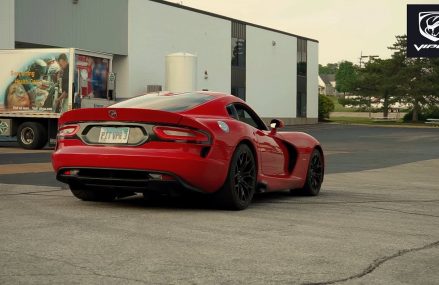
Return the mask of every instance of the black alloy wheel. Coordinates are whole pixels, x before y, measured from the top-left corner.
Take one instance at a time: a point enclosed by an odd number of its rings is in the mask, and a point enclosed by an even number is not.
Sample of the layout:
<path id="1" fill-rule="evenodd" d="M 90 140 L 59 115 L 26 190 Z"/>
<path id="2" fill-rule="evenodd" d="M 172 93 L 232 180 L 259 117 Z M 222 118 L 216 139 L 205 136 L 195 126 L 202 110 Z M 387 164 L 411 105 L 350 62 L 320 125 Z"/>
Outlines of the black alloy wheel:
<path id="1" fill-rule="evenodd" d="M 314 149 L 310 157 L 308 169 L 305 186 L 301 189 L 303 194 L 309 196 L 317 196 L 320 191 L 324 176 L 324 164 L 322 155 L 318 149 Z"/>
<path id="2" fill-rule="evenodd" d="M 232 158 L 227 179 L 222 189 L 217 193 L 219 202 L 226 208 L 234 210 L 242 210 L 248 207 L 254 195 L 256 186 L 256 165 L 254 156 L 250 148 L 244 144 L 240 144 L 237 148 Z"/>

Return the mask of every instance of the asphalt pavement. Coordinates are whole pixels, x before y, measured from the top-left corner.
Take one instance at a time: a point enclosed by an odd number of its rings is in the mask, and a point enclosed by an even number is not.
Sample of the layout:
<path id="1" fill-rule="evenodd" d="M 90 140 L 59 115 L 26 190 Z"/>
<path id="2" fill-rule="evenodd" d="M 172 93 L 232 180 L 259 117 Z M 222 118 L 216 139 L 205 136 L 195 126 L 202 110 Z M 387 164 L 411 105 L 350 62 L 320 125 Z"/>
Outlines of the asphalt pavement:
<path id="1" fill-rule="evenodd" d="M 319 197 L 303 197 L 285 192 L 258 195 L 248 210 L 237 212 L 223 211 L 210 206 L 203 197 L 175 198 L 164 197 L 148 202 L 137 196 L 110 203 L 88 203 L 77 200 L 54 179 L 54 174 L 50 172 L 50 150 L 27 152 L 19 149 L 12 143 L 0 143 L 0 249 L 0 284 L 247 284 L 438 284 L 439 252 L 439 128 L 396 128 L 324 124 L 313 126 L 294 126 L 286 129 L 309 132 L 322 142 L 327 157 L 327 175 Z"/>

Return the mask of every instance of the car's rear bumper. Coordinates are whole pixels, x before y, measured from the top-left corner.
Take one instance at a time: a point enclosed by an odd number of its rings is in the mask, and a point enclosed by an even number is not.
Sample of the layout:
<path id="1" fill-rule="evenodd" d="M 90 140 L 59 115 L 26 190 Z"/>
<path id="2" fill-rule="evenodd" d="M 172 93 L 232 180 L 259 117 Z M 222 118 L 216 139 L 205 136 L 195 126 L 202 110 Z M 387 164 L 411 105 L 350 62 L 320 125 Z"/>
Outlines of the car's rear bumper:
<path id="1" fill-rule="evenodd" d="M 139 170 L 121 169 L 85 168 L 72 167 L 59 169 L 56 179 L 66 184 L 83 185 L 89 187 L 100 187 L 111 188 L 117 190 L 125 190 L 135 192 L 145 192 L 145 190 L 160 191 L 164 191 L 185 189 L 197 192 L 203 192 L 203 191 L 188 184 L 179 177 L 171 173 L 163 172 Z"/>
<path id="2" fill-rule="evenodd" d="M 213 154 L 203 158 L 199 153 L 185 148 L 156 149 L 84 146 L 70 146 L 56 150 L 52 155 L 52 162 L 59 181 L 66 183 L 77 183 L 100 186 L 108 186 L 124 188 L 138 188 L 147 187 L 161 182 L 157 179 L 151 178 L 151 174 L 162 174 L 167 177 L 165 182 L 173 182 L 192 190 L 209 193 L 217 191 L 223 184 L 227 176 L 229 164 L 227 160 L 222 160 Z M 68 175 L 64 174 L 66 170 L 74 171 Z"/>

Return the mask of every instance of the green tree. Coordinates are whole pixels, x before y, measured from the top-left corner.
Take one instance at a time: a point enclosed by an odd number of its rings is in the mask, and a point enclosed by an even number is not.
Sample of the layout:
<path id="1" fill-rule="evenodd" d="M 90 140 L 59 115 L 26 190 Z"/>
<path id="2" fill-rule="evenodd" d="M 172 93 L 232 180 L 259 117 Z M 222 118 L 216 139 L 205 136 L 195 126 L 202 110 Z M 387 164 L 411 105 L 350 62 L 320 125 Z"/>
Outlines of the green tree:
<path id="1" fill-rule="evenodd" d="M 340 103 L 364 106 L 372 102 L 367 100 L 373 97 L 383 101 L 383 107 L 384 117 L 387 117 L 388 113 L 389 105 L 397 101 L 411 104 L 414 109 L 410 112 L 412 121 L 417 121 L 421 112 L 428 112 L 439 103 L 439 59 L 435 58 L 408 58 L 406 50 L 407 42 L 406 36 L 396 36 L 396 42 L 389 49 L 394 51 L 392 58 L 383 60 L 379 59 L 373 60 L 367 63 L 364 68 L 357 70 L 357 76 L 353 87 L 349 85 L 345 88 L 344 82 L 340 82 L 340 89 L 354 89 L 355 95 L 359 95 L 359 98 L 355 98 L 354 102 L 344 101 Z M 339 71 L 341 73 L 343 69 L 349 70 L 350 66 L 346 68 L 341 65 Z"/>
<path id="2" fill-rule="evenodd" d="M 325 75 L 332 74 L 336 74 L 338 70 L 338 63 L 329 63 L 325 66 L 319 64 L 319 75 Z"/>
<path id="3" fill-rule="evenodd" d="M 422 111 L 423 108 L 430 108 L 437 105 L 439 101 L 439 60 L 435 58 L 407 58 L 407 38 L 404 34 L 403 36 L 396 36 L 396 42 L 389 49 L 395 51 L 391 58 L 400 66 L 393 78 L 393 83 L 400 98 L 406 102 L 410 103 L 413 107 L 412 114 L 412 121 L 418 121 L 419 115 Z"/>
<path id="4" fill-rule="evenodd" d="M 336 90 L 339 92 L 343 92 L 344 94 L 347 92 L 352 92 L 354 91 L 357 80 L 357 71 L 353 63 L 348 61 L 344 61 L 339 64 L 338 72 L 337 70 L 336 77 Z"/>
<path id="5" fill-rule="evenodd" d="M 369 104 L 371 103 L 370 98 L 375 97 L 379 102 L 383 101 L 383 113 L 384 117 L 388 117 L 389 105 L 399 100 L 397 95 L 396 88 L 394 83 L 395 77 L 399 69 L 399 63 L 393 59 L 388 59 L 384 60 L 380 59 L 376 59 L 367 63 L 364 68 L 360 70 L 355 85 L 356 94 L 369 99 Z"/>

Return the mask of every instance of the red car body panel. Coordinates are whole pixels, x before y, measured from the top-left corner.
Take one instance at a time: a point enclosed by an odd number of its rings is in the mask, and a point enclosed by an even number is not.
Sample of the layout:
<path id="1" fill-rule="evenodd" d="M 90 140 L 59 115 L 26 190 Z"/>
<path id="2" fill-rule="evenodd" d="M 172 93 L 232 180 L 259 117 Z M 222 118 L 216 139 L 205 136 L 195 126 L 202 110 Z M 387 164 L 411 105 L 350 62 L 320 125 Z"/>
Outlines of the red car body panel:
<path id="1" fill-rule="evenodd" d="M 132 148 L 128 147 L 124 148 L 117 147 L 95 148 L 91 151 L 89 147 L 79 146 L 62 146 L 53 156 L 54 161 L 53 166 L 56 171 L 65 168 L 91 168 L 106 169 L 110 168 L 136 170 L 144 170 L 154 172 L 175 174 L 194 189 L 205 192 L 213 192 L 219 189 L 223 182 L 227 173 L 228 165 L 228 161 L 211 158 L 207 159 L 201 158 L 198 152 L 190 147 L 183 144 L 177 147 L 162 145 L 155 145 L 151 143 L 149 148 Z"/>
<path id="2" fill-rule="evenodd" d="M 233 104 L 240 104 L 249 108 L 245 102 L 234 96 L 205 92 L 207 96 L 213 96 L 210 101 L 181 112 L 172 112 L 143 109 L 122 108 L 82 109 L 70 111 L 62 115 L 59 121 L 59 128 L 72 124 L 144 124 L 182 127 L 201 132 L 210 138 L 208 143 L 199 144 L 184 142 L 173 142 L 152 140 L 138 145 L 98 145 L 87 143 L 78 137 L 68 138 L 59 136 L 55 152 L 52 156 L 53 168 L 58 175 L 65 169 L 87 168 L 94 169 L 116 169 L 139 170 L 171 174 L 179 179 L 186 186 L 199 192 L 212 193 L 218 191 L 223 185 L 228 174 L 231 159 L 238 144 L 245 143 L 253 150 L 257 167 L 257 180 L 262 191 L 272 191 L 299 188 L 303 187 L 306 178 L 310 154 L 316 148 L 322 151 L 319 142 L 307 134 L 296 132 L 279 132 L 256 128 L 229 115 L 226 106 Z M 225 123 L 229 130 L 225 131 L 219 126 L 219 121 Z M 115 111 L 115 116 L 111 116 L 110 111 Z"/>

